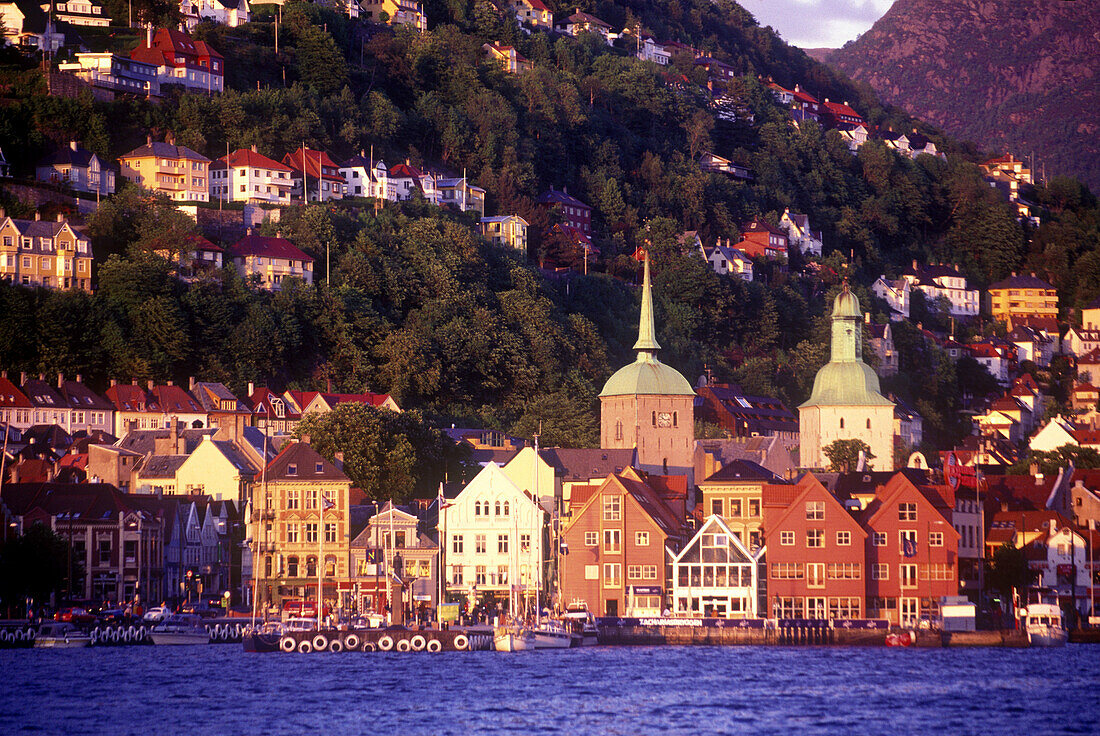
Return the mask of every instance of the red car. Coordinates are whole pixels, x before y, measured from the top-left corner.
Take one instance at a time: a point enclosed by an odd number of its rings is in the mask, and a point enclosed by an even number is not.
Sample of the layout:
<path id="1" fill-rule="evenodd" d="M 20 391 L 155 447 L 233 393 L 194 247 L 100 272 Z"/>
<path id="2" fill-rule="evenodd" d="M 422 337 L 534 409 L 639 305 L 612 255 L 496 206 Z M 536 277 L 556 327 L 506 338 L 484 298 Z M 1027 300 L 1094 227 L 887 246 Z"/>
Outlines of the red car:
<path id="1" fill-rule="evenodd" d="M 69 622 L 76 624 L 90 624 L 96 622 L 96 617 L 83 608 L 75 607 L 60 609 L 54 616 L 54 620 L 58 621 Z"/>

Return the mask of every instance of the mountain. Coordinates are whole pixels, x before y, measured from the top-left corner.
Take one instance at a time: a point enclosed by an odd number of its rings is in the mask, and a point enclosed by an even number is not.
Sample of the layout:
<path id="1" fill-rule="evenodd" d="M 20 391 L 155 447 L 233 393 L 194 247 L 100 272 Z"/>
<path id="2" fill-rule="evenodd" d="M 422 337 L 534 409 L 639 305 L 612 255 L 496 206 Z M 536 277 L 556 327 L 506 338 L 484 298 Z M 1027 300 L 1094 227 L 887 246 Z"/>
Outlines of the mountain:
<path id="1" fill-rule="evenodd" d="M 973 140 L 980 148 L 997 153 L 1010 152 L 1021 158 L 1035 154 L 1037 168 L 1045 164 L 1047 174 L 1073 174 L 1097 190 L 1100 184 L 1100 2 L 1082 0 L 900 0 L 862 36 L 831 55 L 828 61 L 856 80 L 867 82 L 888 103 L 895 104 L 952 134 Z"/>

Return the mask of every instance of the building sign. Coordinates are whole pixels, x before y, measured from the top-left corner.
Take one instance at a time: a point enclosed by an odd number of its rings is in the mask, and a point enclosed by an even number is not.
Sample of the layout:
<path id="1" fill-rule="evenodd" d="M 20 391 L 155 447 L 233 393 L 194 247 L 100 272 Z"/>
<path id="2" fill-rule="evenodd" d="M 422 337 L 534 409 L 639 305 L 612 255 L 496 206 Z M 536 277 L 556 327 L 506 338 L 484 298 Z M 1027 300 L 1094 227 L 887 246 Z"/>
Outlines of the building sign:
<path id="1" fill-rule="evenodd" d="M 662 591 L 661 586 L 632 586 L 632 592 L 636 595 L 661 595 Z"/>
<path id="2" fill-rule="evenodd" d="M 441 603 L 438 607 L 440 621 L 452 623 L 458 621 L 460 607 L 460 603 Z"/>

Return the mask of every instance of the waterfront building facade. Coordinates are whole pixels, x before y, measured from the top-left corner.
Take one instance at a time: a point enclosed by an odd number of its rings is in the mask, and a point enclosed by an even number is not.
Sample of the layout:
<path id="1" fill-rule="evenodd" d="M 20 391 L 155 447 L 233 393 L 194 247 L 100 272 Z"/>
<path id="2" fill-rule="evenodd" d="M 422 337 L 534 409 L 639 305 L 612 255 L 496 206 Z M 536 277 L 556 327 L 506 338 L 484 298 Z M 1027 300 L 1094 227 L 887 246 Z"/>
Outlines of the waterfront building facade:
<path id="1" fill-rule="evenodd" d="M 738 537 L 717 514 L 707 517 L 699 531 L 675 557 L 672 562 L 671 593 L 674 614 L 678 616 L 748 619 L 757 617 L 757 560 L 741 543 Z"/>

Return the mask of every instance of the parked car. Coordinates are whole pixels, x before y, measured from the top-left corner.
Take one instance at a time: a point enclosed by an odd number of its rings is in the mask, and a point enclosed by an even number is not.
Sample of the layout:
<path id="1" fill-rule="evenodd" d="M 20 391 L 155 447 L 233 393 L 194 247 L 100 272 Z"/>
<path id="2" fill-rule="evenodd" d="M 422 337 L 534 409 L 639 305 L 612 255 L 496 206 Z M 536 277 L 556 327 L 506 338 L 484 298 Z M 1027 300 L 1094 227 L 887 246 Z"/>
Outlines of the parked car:
<path id="1" fill-rule="evenodd" d="M 90 624 L 96 622 L 96 616 L 92 614 L 85 609 L 80 607 L 70 607 L 59 610 L 54 616 L 54 621 L 65 622 L 70 622 L 76 624 Z"/>
<path id="2" fill-rule="evenodd" d="M 105 624 L 120 623 L 127 623 L 130 617 L 127 613 L 125 608 L 110 608 L 99 611 L 97 615 L 100 622 Z"/>
<path id="3" fill-rule="evenodd" d="M 157 623 L 161 622 L 171 613 L 170 609 L 164 606 L 158 606 L 149 609 L 143 616 L 143 621 L 149 623 Z"/>
<path id="4" fill-rule="evenodd" d="M 183 604 L 180 608 L 180 613 L 195 614 L 205 618 L 213 618 L 224 615 L 224 609 L 213 605 L 207 601 L 201 600 Z"/>

